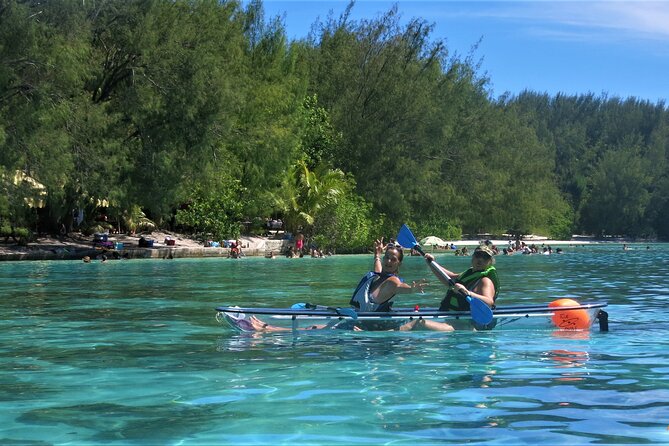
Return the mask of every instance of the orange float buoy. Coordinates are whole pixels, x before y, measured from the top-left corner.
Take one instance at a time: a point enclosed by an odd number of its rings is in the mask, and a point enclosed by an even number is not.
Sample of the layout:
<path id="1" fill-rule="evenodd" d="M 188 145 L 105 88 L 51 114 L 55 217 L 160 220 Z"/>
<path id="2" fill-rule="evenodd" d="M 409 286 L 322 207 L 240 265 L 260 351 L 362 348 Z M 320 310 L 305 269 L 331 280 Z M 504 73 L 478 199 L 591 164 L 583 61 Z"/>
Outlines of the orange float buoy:
<path id="1" fill-rule="evenodd" d="M 569 330 L 589 329 L 591 325 L 590 317 L 587 310 L 583 309 L 571 309 L 565 310 L 556 311 L 551 318 L 552 322 L 557 328 Z M 576 300 L 564 298 L 562 299 L 558 299 L 550 303 L 548 306 L 552 308 L 561 307 L 572 307 L 580 305 Z"/>

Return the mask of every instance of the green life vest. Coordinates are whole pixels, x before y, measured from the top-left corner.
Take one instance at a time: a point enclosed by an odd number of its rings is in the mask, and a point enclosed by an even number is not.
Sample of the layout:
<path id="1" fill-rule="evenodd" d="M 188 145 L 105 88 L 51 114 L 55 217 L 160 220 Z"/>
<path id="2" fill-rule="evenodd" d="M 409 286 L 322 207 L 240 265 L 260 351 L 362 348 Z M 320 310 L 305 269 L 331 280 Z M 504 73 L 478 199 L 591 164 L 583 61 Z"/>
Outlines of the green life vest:
<path id="1" fill-rule="evenodd" d="M 484 277 L 488 277 L 493 283 L 495 290 L 494 301 L 496 300 L 499 290 L 499 283 L 496 268 L 492 265 L 482 271 L 475 271 L 471 268 L 460 274 L 455 281 L 464 285 L 468 289 L 478 281 Z M 445 297 L 441 302 L 439 311 L 470 311 L 470 305 L 466 297 L 450 288 Z"/>

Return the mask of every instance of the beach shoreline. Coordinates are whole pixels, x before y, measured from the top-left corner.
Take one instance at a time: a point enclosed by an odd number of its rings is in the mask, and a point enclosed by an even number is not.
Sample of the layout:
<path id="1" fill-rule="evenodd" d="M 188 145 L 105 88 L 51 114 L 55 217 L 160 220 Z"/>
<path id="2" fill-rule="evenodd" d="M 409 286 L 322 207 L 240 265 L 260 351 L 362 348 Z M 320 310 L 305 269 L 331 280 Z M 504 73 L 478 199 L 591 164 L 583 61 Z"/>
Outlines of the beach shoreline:
<path id="1" fill-rule="evenodd" d="M 45 236 L 25 245 L 9 243 L 0 243 L 0 261 L 41 260 L 78 260 L 87 256 L 93 259 L 110 258 L 161 258 L 165 259 L 199 257 L 229 257 L 229 248 L 204 246 L 203 242 L 182 234 L 166 231 L 155 231 L 134 235 L 122 234 L 110 234 L 107 240 L 120 249 L 104 248 L 94 245 L 94 237 L 75 232 L 62 237 Z M 247 256 L 266 256 L 271 252 L 279 257 L 293 243 L 286 239 L 267 237 L 241 236 L 242 252 Z M 527 246 L 535 245 L 540 248 L 544 246 L 558 247 L 608 243 L 634 243 L 622 239 L 600 240 L 577 236 L 570 240 L 556 240 L 535 236 L 529 236 L 522 239 Z M 469 239 L 446 241 L 453 244 L 458 248 L 467 247 L 472 248 L 477 246 L 486 239 L 482 238 L 475 240 Z M 489 239 L 491 243 L 497 246 L 500 251 L 509 245 L 509 240 Z M 426 252 L 448 253 L 454 250 L 424 246 Z M 140 236 L 153 242 L 151 247 L 139 247 Z"/>
<path id="2" fill-rule="evenodd" d="M 121 234 L 108 234 L 106 240 L 109 246 L 104 247 L 94 243 L 94 235 L 87 236 L 80 233 L 71 233 L 61 237 L 45 236 L 25 245 L 6 243 L 0 243 L 0 261 L 25 260 L 75 260 L 82 259 L 87 256 L 91 259 L 101 259 L 104 255 L 107 259 L 122 258 L 163 258 L 168 259 L 194 257 L 228 257 L 230 249 L 225 247 L 205 246 L 203 242 L 182 234 L 166 231 L 154 231 L 135 235 Z M 280 245 L 282 241 L 252 237 L 239 237 L 245 255 L 253 256 L 264 255 L 266 249 L 271 249 L 276 245 Z M 150 242 L 151 246 L 140 246 L 140 237 Z"/>

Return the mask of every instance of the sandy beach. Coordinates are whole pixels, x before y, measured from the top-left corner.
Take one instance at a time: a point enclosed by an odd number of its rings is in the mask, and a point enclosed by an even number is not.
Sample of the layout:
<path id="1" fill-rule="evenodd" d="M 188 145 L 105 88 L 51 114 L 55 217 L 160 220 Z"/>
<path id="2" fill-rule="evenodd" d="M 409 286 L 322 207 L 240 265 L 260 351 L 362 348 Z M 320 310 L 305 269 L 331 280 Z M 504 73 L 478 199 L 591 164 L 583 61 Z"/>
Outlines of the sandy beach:
<path id="1" fill-rule="evenodd" d="M 205 247 L 203 242 L 178 233 L 163 231 L 152 232 L 133 235 L 121 234 L 109 234 L 107 240 L 114 247 L 106 249 L 95 245 L 93 236 L 87 236 L 80 233 L 71 233 L 63 237 L 42 237 L 24 246 L 13 243 L 0 243 L 0 260 L 54 260 L 61 259 L 65 260 L 80 259 L 88 255 L 91 259 L 101 258 L 102 254 L 110 258 L 118 257 L 131 258 L 163 258 L 198 257 L 227 257 L 230 249 L 222 247 Z M 267 250 L 278 250 L 282 245 L 283 240 L 276 240 L 253 237 L 240 237 L 244 254 L 251 256 L 264 255 Z M 151 247 L 139 247 L 140 236 L 153 242 Z M 168 240 L 172 240 L 174 245 L 168 244 Z"/>

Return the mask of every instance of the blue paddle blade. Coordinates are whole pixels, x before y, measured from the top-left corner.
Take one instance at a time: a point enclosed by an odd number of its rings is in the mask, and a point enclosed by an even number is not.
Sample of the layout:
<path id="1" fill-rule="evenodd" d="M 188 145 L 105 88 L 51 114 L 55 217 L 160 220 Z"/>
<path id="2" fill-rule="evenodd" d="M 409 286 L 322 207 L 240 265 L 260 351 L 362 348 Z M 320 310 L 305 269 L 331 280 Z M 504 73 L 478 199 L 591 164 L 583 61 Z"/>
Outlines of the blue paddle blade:
<path id="1" fill-rule="evenodd" d="M 467 296 L 467 300 L 469 301 L 472 318 L 477 324 L 483 325 L 487 325 L 492 322 L 494 316 L 492 310 L 482 301 L 476 298 L 472 298 L 471 296 Z"/>
<path id="2" fill-rule="evenodd" d="M 335 311 L 339 314 L 345 316 L 351 317 L 353 320 L 358 319 L 358 316 L 354 309 L 348 308 L 335 308 Z"/>
<path id="3" fill-rule="evenodd" d="M 424 256 L 425 254 L 416 240 L 415 236 L 413 234 L 406 224 L 403 224 L 398 234 L 397 239 L 398 242 L 402 247 L 410 249 L 414 249 Z"/>
<path id="4" fill-rule="evenodd" d="M 398 243 L 403 247 L 408 249 L 412 249 L 418 244 L 413 234 L 406 224 L 403 224 L 399 231 L 397 238 Z"/>
<path id="5" fill-rule="evenodd" d="M 291 306 L 291 309 L 305 309 L 307 308 L 307 304 L 305 303 L 296 303 Z"/>

